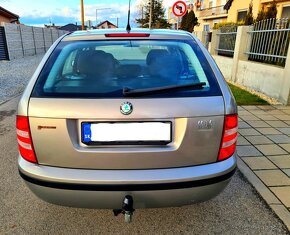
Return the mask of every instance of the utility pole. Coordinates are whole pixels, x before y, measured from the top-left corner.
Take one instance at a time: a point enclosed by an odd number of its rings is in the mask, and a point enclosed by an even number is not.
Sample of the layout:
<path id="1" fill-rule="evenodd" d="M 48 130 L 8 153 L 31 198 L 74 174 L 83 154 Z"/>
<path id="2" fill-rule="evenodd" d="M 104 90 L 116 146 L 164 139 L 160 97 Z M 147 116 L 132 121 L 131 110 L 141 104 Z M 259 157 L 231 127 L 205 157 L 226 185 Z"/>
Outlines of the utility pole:
<path id="1" fill-rule="evenodd" d="M 153 6 L 152 1 L 153 0 L 149 0 L 150 7 L 150 11 L 149 22 L 149 29 L 151 29 L 152 23 L 152 6 L 153 8 L 152 4 Z"/>
<path id="2" fill-rule="evenodd" d="M 119 17 L 116 17 L 117 21 L 117 27 L 119 27 L 119 22 L 118 24 L 119 20 Z"/>
<path id="3" fill-rule="evenodd" d="M 82 26 L 82 30 L 84 30 L 84 5 L 83 0 L 80 1 L 81 7 L 81 14 Z"/>

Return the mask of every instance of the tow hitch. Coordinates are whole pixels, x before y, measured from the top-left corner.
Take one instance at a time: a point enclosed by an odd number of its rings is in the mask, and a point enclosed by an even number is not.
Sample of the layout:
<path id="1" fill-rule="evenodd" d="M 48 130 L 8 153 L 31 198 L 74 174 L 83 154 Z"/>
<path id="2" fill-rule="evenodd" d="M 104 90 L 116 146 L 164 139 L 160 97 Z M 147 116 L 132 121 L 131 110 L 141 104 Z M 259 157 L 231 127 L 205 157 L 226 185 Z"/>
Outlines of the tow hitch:
<path id="1" fill-rule="evenodd" d="M 122 208 L 123 209 L 114 209 L 113 212 L 115 216 L 118 216 L 120 214 L 124 214 L 125 218 L 125 222 L 128 223 L 132 222 L 133 211 L 134 213 L 135 209 L 133 207 L 133 197 L 129 195 L 126 195 L 123 201 Z"/>

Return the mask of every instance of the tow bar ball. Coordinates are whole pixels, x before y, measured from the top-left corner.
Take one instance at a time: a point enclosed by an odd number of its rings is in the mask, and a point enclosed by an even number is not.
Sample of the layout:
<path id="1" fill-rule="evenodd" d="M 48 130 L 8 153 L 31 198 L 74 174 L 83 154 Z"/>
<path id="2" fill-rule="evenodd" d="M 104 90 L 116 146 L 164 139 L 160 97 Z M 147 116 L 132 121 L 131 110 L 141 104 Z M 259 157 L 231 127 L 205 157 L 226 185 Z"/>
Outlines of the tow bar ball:
<path id="1" fill-rule="evenodd" d="M 135 209 L 133 207 L 133 197 L 129 195 L 126 195 L 124 198 L 122 205 L 122 209 L 114 209 L 113 212 L 115 216 L 118 216 L 120 214 L 124 214 L 125 220 L 126 223 L 128 223 L 132 222 L 133 211 L 134 213 Z"/>

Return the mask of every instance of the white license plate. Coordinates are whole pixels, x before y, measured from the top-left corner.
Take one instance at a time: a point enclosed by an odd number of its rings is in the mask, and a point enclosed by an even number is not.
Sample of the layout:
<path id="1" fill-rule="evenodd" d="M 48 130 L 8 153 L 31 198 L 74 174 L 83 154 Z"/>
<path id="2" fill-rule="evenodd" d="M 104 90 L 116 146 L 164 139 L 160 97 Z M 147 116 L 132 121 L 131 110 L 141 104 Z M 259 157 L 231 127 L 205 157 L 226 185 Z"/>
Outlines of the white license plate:
<path id="1" fill-rule="evenodd" d="M 82 123 L 82 143 L 119 142 L 167 142 L 171 142 L 171 122 L 127 122 L 122 122 L 118 123 Z"/>

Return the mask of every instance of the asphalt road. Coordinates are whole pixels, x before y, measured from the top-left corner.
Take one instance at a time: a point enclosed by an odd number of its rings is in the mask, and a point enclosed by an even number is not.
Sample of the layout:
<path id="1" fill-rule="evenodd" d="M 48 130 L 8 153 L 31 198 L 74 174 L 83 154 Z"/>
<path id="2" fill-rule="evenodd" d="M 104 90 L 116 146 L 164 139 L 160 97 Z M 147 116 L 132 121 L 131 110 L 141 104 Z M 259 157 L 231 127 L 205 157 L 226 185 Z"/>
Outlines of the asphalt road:
<path id="1" fill-rule="evenodd" d="M 52 205 L 41 201 L 32 194 L 18 175 L 17 164 L 17 157 L 18 153 L 15 132 L 15 113 L 18 97 L 0 106 L 0 220 L 0 234 L 287 234 L 286 229 L 266 205 L 259 197 L 256 192 L 242 176 L 239 172 L 236 173 L 230 184 L 224 192 L 214 199 L 210 201 L 198 204 L 176 208 L 154 209 L 142 209 L 135 211 L 134 220 L 132 224 L 124 224 L 122 216 L 114 217 L 111 210 L 101 210 L 69 208 Z"/>

